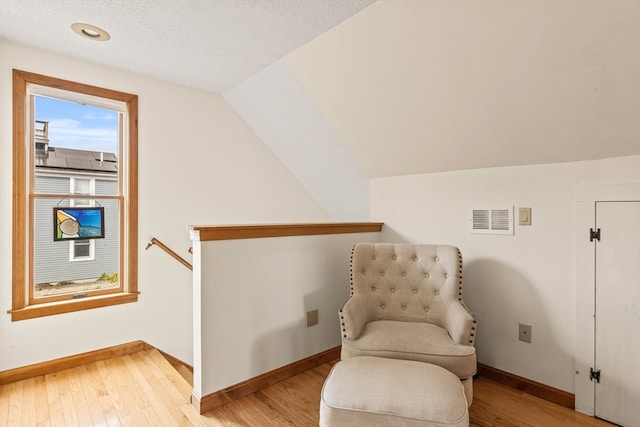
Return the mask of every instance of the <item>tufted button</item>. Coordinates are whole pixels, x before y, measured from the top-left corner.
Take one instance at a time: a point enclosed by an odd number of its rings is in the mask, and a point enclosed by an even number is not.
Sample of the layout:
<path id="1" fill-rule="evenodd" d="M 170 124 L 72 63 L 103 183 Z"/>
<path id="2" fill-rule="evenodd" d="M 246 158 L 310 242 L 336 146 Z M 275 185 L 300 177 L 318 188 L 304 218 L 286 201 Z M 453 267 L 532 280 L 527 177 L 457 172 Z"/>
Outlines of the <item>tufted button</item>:
<path id="1" fill-rule="evenodd" d="M 402 307 L 403 310 L 406 310 L 407 308 L 406 304 L 405 306 L 404 304 Z"/>
<path id="2" fill-rule="evenodd" d="M 376 260 L 376 256 L 374 254 L 372 257 L 372 260 Z"/>
<path id="3" fill-rule="evenodd" d="M 374 285 L 373 287 L 372 285 L 371 290 L 375 292 L 376 291 L 376 287 Z"/>
<path id="4" fill-rule="evenodd" d="M 392 287 L 390 290 L 392 293 L 395 293 L 395 288 Z"/>
<path id="5" fill-rule="evenodd" d="M 380 308 L 384 309 L 385 308 L 385 304 L 381 304 L 380 307 Z"/>
<path id="6" fill-rule="evenodd" d="M 436 263 L 437 262 L 439 261 L 439 257 L 436 256 L 435 259 Z"/>
<path id="7" fill-rule="evenodd" d="M 448 278 L 449 276 L 449 274 L 447 273 L 445 273 L 445 278 Z"/>
<path id="8" fill-rule="evenodd" d="M 392 257 L 392 260 L 396 260 L 397 258 L 396 254 L 395 256 L 394 254 Z"/>
<path id="9" fill-rule="evenodd" d="M 416 288 L 414 288 L 413 291 L 414 294 L 417 294 L 418 293 L 418 289 Z"/>
<path id="10" fill-rule="evenodd" d="M 427 312 L 429 311 L 429 307 L 427 305 L 425 308 L 424 306 L 424 311 Z"/>
<path id="11" fill-rule="evenodd" d="M 403 277 L 406 277 L 407 275 L 406 271 L 405 273 L 404 271 L 402 274 Z"/>
<path id="12" fill-rule="evenodd" d="M 425 273 L 425 277 L 429 278 L 427 277 L 429 277 L 429 273 L 427 272 Z"/>
<path id="13" fill-rule="evenodd" d="M 439 295 L 440 294 L 439 290 L 435 290 L 434 294 L 435 292 L 435 295 Z"/>
<path id="14" fill-rule="evenodd" d="M 413 259 L 415 260 L 413 261 L 418 261 L 418 257 L 416 256 L 415 255 Z"/>
<path id="15" fill-rule="evenodd" d="M 381 276 L 385 276 L 385 272 L 383 271 L 379 274 L 381 274 Z"/>

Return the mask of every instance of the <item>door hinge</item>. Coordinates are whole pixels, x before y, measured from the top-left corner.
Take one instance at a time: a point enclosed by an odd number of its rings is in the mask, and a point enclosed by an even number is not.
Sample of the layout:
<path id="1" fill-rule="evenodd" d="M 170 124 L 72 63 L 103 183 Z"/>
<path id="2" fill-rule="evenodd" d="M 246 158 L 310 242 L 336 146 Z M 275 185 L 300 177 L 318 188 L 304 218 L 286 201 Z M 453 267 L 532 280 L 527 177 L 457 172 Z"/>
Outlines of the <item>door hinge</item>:
<path id="1" fill-rule="evenodd" d="M 595 370 L 592 368 L 590 368 L 590 381 L 596 380 L 596 384 L 600 382 L 600 378 L 601 372 L 600 370 Z"/>
<path id="2" fill-rule="evenodd" d="M 595 238 L 595 240 L 600 241 L 601 231 L 599 228 L 597 230 L 591 229 L 590 230 L 590 241 L 593 242 Z"/>

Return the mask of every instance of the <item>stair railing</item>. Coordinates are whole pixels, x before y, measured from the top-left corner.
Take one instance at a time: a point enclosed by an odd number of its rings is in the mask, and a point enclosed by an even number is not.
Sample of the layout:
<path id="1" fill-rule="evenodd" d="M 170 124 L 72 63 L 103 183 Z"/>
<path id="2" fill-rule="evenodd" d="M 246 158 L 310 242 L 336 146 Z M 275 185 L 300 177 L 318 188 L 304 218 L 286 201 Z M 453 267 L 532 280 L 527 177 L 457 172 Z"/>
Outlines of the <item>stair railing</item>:
<path id="1" fill-rule="evenodd" d="M 191 264 L 159 240 L 155 238 L 152 238 L 150 243 L 146 246 L 145 250 L 148 250 L 151 246 L 156 245 L 162 249 L 167 253 L 178 261 L 190 270 L 194 270 Z"/>

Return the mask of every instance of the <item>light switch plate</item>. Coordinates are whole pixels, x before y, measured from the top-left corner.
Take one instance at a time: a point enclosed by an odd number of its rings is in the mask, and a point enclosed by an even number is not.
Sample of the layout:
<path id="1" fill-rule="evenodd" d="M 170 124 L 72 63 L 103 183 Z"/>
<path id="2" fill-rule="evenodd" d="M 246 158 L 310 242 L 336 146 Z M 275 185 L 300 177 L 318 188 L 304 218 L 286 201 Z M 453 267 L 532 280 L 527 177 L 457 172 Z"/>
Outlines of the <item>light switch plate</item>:
<path id="1" fill-rule="evenodd" d="M 519 225 L 531 225 L 531 208 L 519 208 Z"/>

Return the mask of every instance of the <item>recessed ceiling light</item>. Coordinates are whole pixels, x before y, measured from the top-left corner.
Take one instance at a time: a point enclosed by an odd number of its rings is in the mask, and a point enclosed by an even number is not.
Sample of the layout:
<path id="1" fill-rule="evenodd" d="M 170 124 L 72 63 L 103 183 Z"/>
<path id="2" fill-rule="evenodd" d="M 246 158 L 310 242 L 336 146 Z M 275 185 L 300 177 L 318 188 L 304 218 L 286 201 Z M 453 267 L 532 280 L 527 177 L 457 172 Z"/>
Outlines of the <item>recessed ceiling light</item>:
<path id="1" fill-rule="evenodd" d="M 83 37 L 91 40 L 100 41 L 105 41 L 110 39 L 110 35 L 104 30 L 98 27 L 89 24 L 83 23 L 75 23 L 70 26 L 74 32 Z"/>

